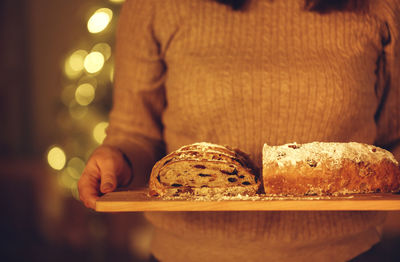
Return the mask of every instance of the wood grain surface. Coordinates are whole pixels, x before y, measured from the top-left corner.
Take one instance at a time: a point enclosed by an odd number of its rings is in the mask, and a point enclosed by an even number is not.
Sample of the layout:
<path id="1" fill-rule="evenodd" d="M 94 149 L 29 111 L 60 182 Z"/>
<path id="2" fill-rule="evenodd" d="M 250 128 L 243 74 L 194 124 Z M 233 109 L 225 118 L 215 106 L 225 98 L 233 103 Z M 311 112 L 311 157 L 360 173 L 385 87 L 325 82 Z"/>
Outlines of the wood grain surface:
<path id="1" fill-rule="evenodd" d="M 96 203 L 96 211 L 103 212 L 130 212 L 153 211 L 274 211 L 283 210 L 300 211 L 333 210 L 342 211 L 346 210 L 381 211 L 400 211 L 400 194 L 381 193 L 365 194 L 357 194 L 341 196 L 317 197 L 310 196 L 306 197 L 273 197 L 261 196 L 256 198 L 240 200 L 236 198 L 220 200 L 204 200 L 204 198 L 192 199 L 165 199 L 148 196 L 148 189 L 134 189 L 136 190 L 126 191 L 114 192 L 103 195 Z"/>

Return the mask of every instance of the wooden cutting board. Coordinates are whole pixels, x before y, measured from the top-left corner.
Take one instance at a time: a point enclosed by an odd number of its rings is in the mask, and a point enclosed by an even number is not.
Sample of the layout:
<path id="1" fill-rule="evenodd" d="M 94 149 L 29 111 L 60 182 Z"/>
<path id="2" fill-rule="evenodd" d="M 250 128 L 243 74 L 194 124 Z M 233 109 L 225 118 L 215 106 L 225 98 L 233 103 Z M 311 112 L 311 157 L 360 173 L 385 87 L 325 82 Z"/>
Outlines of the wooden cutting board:
<path id="1" fill-rule="evenodd" d="M 137 190 L 114 192 L 103 195 L 96 203 L 96 211 L 103 212 L 128 212 L 151 211 L 279 211 L 285 210 L 290 211 L 352 211 L 400 211 L 400 194 L 381 193 L 365 194 L 357 194 L 341 196 L 317 197 L 312 196 L 304 197 L 268 197 L 264 196 L 254 197 L 245 197 L 241 199 L 235 197 L 220 199 L 211 199 L 202 197 L 187 199 L 164 199 L 148 196 L 148 189 L 135 189 Z"/>

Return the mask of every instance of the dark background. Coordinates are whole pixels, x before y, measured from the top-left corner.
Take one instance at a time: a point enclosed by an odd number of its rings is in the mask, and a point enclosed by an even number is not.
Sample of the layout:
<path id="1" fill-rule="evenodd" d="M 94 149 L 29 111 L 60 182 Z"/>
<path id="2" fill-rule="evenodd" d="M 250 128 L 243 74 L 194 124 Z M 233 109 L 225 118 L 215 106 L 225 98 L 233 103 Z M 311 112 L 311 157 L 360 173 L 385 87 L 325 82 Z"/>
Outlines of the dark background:
<path id="1" fill-rule="evenodd" d="M 88 33 L 85 26 L 88 7 L 105 1 L 92 0 L 0 0 L 0 172 L 0 261 L 143 261 L 148 254 L 149 241 L 152 229 L 144 220 L 141 213 L 106 214 L 96 213 L 85 208 L 75 199 L 61 189 L 54 173 L 46 163 L 45 154 L 48 149 L 60 136 L 54 126 L 57 105 L 60 98 L 62 67 L 64 57 L 76 41 Z M 400 256 L 400 212 L 390 212 L 388 220 L 384 227 L 384 237 L 382 243 L 375 248 L 372 257 L 365 261 L 397 261 Z"/>

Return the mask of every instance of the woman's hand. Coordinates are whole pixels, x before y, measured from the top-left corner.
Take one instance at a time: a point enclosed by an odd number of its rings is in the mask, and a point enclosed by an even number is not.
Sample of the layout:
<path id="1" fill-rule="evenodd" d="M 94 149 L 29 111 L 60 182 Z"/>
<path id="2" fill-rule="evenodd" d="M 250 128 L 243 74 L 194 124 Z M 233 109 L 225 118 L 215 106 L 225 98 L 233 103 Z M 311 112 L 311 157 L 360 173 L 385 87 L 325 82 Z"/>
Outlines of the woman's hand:
<path id="1" fill-rule="evenodd" d="M 119 186 L 125 186 L 131 181 L 132 175 L 131 167 L 125 159 L 121 151 L 114 147 L 110 146 L 102 145 L 95 150 L 89 159 L 78 183 L 78 188 L 81 201 L 86 205 L 84 206 L 95 209 L 95 203 L 101 194 L 112 192 Z"/>

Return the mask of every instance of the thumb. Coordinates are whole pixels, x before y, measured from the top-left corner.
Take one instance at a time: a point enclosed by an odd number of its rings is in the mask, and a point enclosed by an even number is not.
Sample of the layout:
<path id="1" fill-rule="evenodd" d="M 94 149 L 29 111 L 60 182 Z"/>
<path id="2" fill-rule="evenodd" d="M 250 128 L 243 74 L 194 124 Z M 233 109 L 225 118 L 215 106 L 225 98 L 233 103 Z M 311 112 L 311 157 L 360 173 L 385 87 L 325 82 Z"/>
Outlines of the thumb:
<path id="1" fill-rule="evenodd" d="M 98 166 L 100 170 L 101 175 L 101 179 L 100 190 L 103 193 L 107 193 L 111 192 L 115 190 L 117 186 L 117 175 L 121 172 L 121 168 L 118 164 L 117 162 L 110 158 L 111 159 L 105 159 L 98 163 Z"/>

